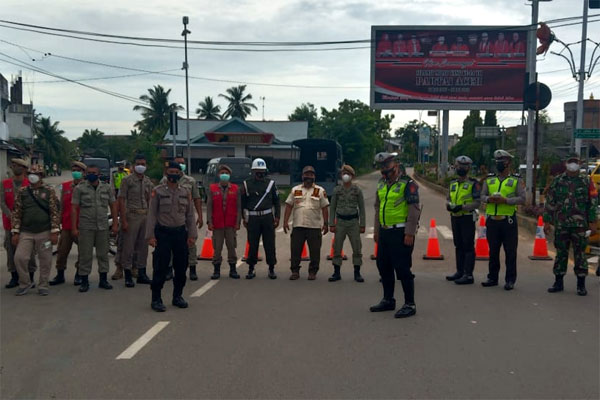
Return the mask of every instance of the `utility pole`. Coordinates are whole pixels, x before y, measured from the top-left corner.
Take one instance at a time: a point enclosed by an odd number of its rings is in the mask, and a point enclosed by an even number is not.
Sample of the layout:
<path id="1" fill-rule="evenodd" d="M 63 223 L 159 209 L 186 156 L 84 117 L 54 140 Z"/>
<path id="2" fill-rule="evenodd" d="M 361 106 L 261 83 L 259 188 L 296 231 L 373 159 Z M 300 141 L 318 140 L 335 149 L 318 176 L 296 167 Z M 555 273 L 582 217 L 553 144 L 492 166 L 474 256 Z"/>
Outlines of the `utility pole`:
<path id="1" fill-rule="evenodd" d="M 526 197 L 528 205 L 534 197 L 533 194 L 535 187 L 533 187 L 533 173 L 534 151 L 533 145 L 534 141 L 535 121 L 535 110 L 528 110 L 527 115 L 527 127 L 526 168 Z M 532 0 L 532 20 L 531 27 L 528 34 L 528 41 L 529 47 L 527 53 L 527 68 L 529 79 L 529 84 L 535 83 L 536 79 L 536 29 L 538 24 L 539 8 L 539 0 Z"/>
<path id="2" fill-rule="evenodd" d="M 584 111 L 584 103 L 583 99 L 584 95 L 584 84 L 586 72 L 585 69 L 586 47 L 587 39 L 587 25 L 589 0 L 583 0 L 583 9 L 582 32 L 581 51 L 579 75 L 578 95 L 576 117 L 576 129 L 583 129 Z M 575 151 L 581 158 L 581 153 L 582 139 L 576 138 L 575 141 Z"/>
<path id="3" fill-rule="evenodd" d="M 442 176 L 443 179 L 446 178 L 448 170 L 448 145 L 449 123 L 449 109 L 444 109 L 442 117 L 443 121 L 442 122 L 443 129 L 442 130 L 443 137 L 442 138 L 442 152 L 441 156 Z"/>
<path id="4" fill-rule="evenodd" d="M 184 31 L 183 29 L 182 36 L 184 37 L 185 59 L 183 66 L 183 69 L 185 69 L 185 77 L 186 99 L 186 128 L 187 150 L 187 163 L 190 176 L 192 173 L 191 154 L 190 139 L 189 118 L 190 120 L 189 109 L 189 95 L 188 72 L 189 67 L 188 63 L 187 42 L 187 35 L 191 33 L 187 28 L 187 24 L 189 23 L 189 19 L 186 15 L 183 18 Z"/>
<path id="5" fill-rule="evenodd" d="M 262 102 L 262 120 L 265 121 L 264 106 L 265 108 L 265 97 L 263 96 L 261 96 L 260 99 Z"/>

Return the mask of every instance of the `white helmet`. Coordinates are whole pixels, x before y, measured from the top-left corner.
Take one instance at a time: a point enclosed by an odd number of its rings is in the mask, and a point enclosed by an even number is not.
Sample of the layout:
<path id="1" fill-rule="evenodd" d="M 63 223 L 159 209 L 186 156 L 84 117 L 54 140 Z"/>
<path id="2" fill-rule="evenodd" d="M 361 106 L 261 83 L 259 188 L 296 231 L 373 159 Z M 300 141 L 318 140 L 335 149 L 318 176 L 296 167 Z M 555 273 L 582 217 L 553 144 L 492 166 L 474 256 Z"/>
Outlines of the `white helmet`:
<path id="1" fill-rule="evenodd" d="M 252 163 L 251 170 L 262 170 L 266 171 L 267 169 L 266 162 L 261 158 L 255 158 Z"/>

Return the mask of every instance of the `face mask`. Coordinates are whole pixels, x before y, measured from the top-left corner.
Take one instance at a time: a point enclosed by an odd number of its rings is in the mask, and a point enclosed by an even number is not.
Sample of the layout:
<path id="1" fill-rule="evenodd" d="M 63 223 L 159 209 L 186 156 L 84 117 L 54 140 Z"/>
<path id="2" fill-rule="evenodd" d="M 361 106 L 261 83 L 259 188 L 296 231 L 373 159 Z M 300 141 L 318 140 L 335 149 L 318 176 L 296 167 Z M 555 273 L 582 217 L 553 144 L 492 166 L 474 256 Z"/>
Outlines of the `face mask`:
<path id="1" fill-rule="evenodd" d="M 35 184 L 39 182 L 40 181 L 40 177 L 38 175 L 34 174 L 29 174 L 28 177 L 28 179 L 31 184 Z"/>
<path id="2" fill-rule="evenodd" d="M 567 163 L 566 166 L 567 171 L 572 172 L 577 172 L 579 169 L 579 164 L 577 163 Z"/>
<path id="3" fill-rule="evenodd" d="M 265 175 L 265 173 L 263 172 L 256 172 L 255 175 L 256 179 L 260 180 L 264 179 Z"/>
<path id="4" fill-rule="evenodd" d="M 83 174 L 82 173 L 81 171 L 72 171 L 72 175 L 73 179 L 78 180 L 80 180 L 81 179 Z"/>
<path id="5" fill-rule="evenodd" d="M 342 180 L 345 184 L 346 183 L 350 182 L 352 178 L 351 176 L 347 174 L 343 174 L 342 176 Z"/>
<path id="6" fill-rule="evenodd" d="M 381 171 L 382 175 L 384 175 L 386 177 L 390 175 L 394 170 L 394 167 L 390 168 L 389 168 Z"/>
<path id="7" fill-rule="evenodd" d="M 503 161 L 500 161 L 496 163 L 496 168 L 498 172 L 503 172 L 506 168 L 506 167 Z"/>
<path id="8" fill-rule="evenodd" d="M 186 171 L 186 164 L 182 163 L 180 163 L 181 171 L 184 172 Z"/>
<path id="9" fill-rule="evenodd" d="M 87 175 L 86 173 L 86 179 L 90 182 L 92 183 L 98 180 L 98 175 L 96 174 L 92 174 L 88 173 Z"/>
<path id="10" fill-rule="evenodd" d="M 144 174 L 144 173 L 146 170 L 146 166 L 142 165 L 136 165 L 134 168 L 135 172 L 137 172 L 139 174 Z"/>
<path id="11" fill-rule="evenodd" d="M 314 178 L 308 177 L 304 177 L 303 180 L 304 183 L 309 184 L 309 185 L 314 183 Z"/>
<path id="12" fill-rule="evenodd" d="M 457 175 L 461 176 L 462 177 L 467 175 L 468 171 L 468 170 L 460 168 L 456 170 Z"/>
<path id="13" fill-rule="evenodd" d="M 12 169 L 14 170 L 13 171 L 14 175 L 19 176 L 21 176 L 24 172 L 24 168 L 22 167 L 16 167 Z"/>
<path id="14" fill-rule="evenodd" d="M 168 181 L 173 183 L 177 183 L 180 179 L 180 175 L 178 174 L 168 174 L 167 177 Z"/>
<path id="15" fill-rule="evenodd" d="M 225 173 L 221 174 L 220 175 L 220 180 L 223 182 L 228 182 L 230 179 L 230 175 Z"/>

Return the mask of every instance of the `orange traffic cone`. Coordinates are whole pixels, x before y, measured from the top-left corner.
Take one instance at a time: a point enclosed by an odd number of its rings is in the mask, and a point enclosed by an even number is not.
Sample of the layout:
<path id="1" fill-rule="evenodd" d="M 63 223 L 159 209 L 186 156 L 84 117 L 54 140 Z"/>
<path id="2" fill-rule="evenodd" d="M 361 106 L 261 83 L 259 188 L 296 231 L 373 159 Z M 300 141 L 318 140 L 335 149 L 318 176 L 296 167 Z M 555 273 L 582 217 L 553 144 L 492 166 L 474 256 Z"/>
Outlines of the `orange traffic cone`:
<path id="1" fill-rule="evenodd" d="M 334 246 L 335 234 L 333 238 L 332 237 L 330 253 L 326 258 L 328 260 L 332 260 L 334 256 Z M 347 258 L 342 249 L 342 258 L 343 260 L 347 260 Z"/>
<path id="2" fill-rule="evenodd" d="M 487 229 L 485 223 L 485 217 L 481 215 L 479 222 L 475 251 L 475 260 L 489 260 L 489 245 L 487 239 Z"/>
<path id="3" fill-rule="evenodd" d="M 376 241 L 374 246 L 374 250 L 373 254 L 370 257 L 371 260 L 375 260 L 377 259 L 378 249 L 378 245 Z"/>
<path id="4" fill-rule="evenodd" d="M 431 219 L 430 225 L 429 236 L 426 255 L 423 256 L 423 259 L 439 260 L 443 260 L 445 256 L 441 255 L 439 242 L 437 234 L 435 219 Z"/>
<path id="5" fill-rule="evenodd" d="M 247 261 L 249 252 L 249 243 L 247 240 L 246 245 L 245 252 L 243 258 L 242 256 L 242 261 Z M 259 250 L 257 250 L 258 254 L 257 255 L 257 261 L 262 261 L 262 258 Z"/>
<path id="6" fill-rule="evenodd" d="M 301 261 L 309 261 L 310 259 L 309 254 L 308 256 L 308 251 L 306 242 L 304 242 L 303 249 L 301 255 Z"/>
<path id="7" fill-rule="evenodd" d="M 543 217 L 539 215 L 536 231 L 536 237 L 534 243 L 533 251 L 533 255 L 528 258 L 534 260 L 553 260 L 548 254 L 547 243 L 544 231 Z"/>
<path id="8" fill-rule="evenodd" d="M 212 231 L 207 231 L 207 234 L 203 242 L 201 252 L 197 259 L 202 260 L 212 260 L 213 258 L 214 253 L 214 249 L 212 241 Z"/>

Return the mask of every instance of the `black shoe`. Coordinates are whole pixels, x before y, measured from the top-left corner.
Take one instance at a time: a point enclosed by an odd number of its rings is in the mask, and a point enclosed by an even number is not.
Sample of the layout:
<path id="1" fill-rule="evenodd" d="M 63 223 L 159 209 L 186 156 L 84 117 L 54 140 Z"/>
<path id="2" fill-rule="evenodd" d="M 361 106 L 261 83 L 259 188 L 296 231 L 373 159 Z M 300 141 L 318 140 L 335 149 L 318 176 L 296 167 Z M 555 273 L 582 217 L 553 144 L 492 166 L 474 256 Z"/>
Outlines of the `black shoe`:
<path id="1" fill-rule="evenodd" d="M 498 285 L 498 281 L 494 280 L 492 280 L 488 278 L 488 280 L 480 284 L 484 287 L 491 287 L 496 286 Z"/>
<path id="2" fill-rule="evenodd" d="M 457 272 L 452 275 L 446 276 L 446 280 L 450 281 L 454 281 L 461 278 L 463 275 L 463 273 L 459 272 Z"/>
<path id="3" fill-rule="evenodd" d="M 355 281 L 360 283 L 364 282 L 364 278 L 361 276 L 360 271 L 361 267 L 359 266 L 354 266 L 354 279 Z"/>
<path id="4" fill-rule="evenodd" d="M 163 303 L 161 299 L 157 299 L 159 300 L 153 300 L 151 303 L 151 308 L 155 311 L 160 312 L 164 312 L 166 311 L 166 307 Z"/>
<path id="5" fill-rule="evenodd" d="M 151 284 L 152 282 L 150 278 L 146 275 L 146 268 L 138 268 L 138 277 L 136 282 L 139 284 Z"/>
<path id="6" fill-rule="evenodd" d="M 387 299 L 383 298 L 381 302 L 376 305 L 370 307 L 370 311 L 373 312 L 393 311 L 396 307 L 396 304 L 395 299 Z"/>
<path id="7" fill-rule="evenodd" d="M 468 275 L 464 275 L 460 278 L 455 280 L 454 283 L 458 285 L 465 285 L 472 284 L 474 283 L 474 279 L 473 276 Z"/>
<path id="8" fill-rule="evenodd" d="M 269 279 L 273 279 L 271 280 L 277 279 L 277 276 L 274 270 L 274 266 L 269 266 L 268 275 Z"/>
<path id="9" fill-rule="evenodd" d="M 509 291 L 514 289 L 514 287 L 515 283 L 513 282 L 506 282 L 504 286 L 504 290 Z"/>
<path id="10" fill-rule="evenodd" d="M 172 301 L 172 305 L 181 308 L 186 308 L 188 307 L 188 303 L 184 300 L 182 296 L 175 296 Z"/>
<path id="11" fill-rule="evenodd" d="M 168 281 L 173 279 L 173 267 L 171 266 L 169 266 L 167 273 L 165 277 L 165 280 Z"/>
<path id="12" fill-rule="evenodd" d="M 80 275 L 79 275 L 77 271 L 74 277 L 74 281 L 73 282 L 74 286 L 78 286 L 81 285 L 82 280 Z"/>
<path id="13" fill-rule="evenodd" d="M 98 287 L 104 289 L 109 290 L 113 289 L 113 287 L 108 281 L 107 277 L 107 273 L 100 273 L 100 278 Z"/>
<path id="14" fill-rule="evenodd" d="M 189 279 L 193 281 L 199 280 L 196 272 L 196 265 L 190 265 L 189 268 Z"/>
<path id="15" fill-rule="evenodd" d="M 212 280 L 216 280 L 220 279 L 220 268 L 221 264 L 220 263 L 218 264 L 214 264 L 214 271 L 211 277 Z"/>
<path id="16" fill-rule="evenodd" d="M 233 279 L 239 279 L 240 277 L 240 276 L 237 271 L 236 264 L 232 263 L 229 264 L 230 268 L 229 277 Z M 246 278 L 248 278 L 247 276 Z"/>
<path id="17" fill-rule="evenodd" d="M 577 279 L 577 294 L 580 296 L 585 296 L 587 295 L 587 291 L 585 287 L 585 276 L 581 277 L 578 276 Z"/>
<path id="18" fill-rule="evenodd" d="M 340 272 L 341 266 L 333 265 L 334 269 L 334 273 L 332 275 L 328 280 L 329 282 L 333 282 L 341 280 L 341 277 Z"/>
<path id="19" fill-rule="evenodd" d="M 255 278 L 256 276 L 255 270 L 255 266 L 253 265 L 249 265 L 248 272 L 245 277 L 245 278 L 249 280 Z M 231 277 L 231 273 L 230 271 L 230 275 Z M 232 267 L 235 268 L 235 266 Z M 235 279 L 237 279 L 236 277 Z M 231 267 L 231 264 L 230 265 Z"/>
<path id="20" fill-rule="evenodd" d="M 555 277 L 555 281 L 552 287 L 551 287 L 546 290 L 550 293 L 553 293 L 560 292 L 564 290 L 564 282 L 563 280 L 564 276 L 562 275 L 556 275 Z"/>
<path id="21" fill-rule="evenodd" d="M 89 289 L 89 283 L 88 276 L 81 276 L 81 283 L 79 286 L 79 292 L 83 293 L 88 291 Z"/>
<path id="22" fill-rule="evenodd" d="M 11 279 L 5 286 L 5 288 L 10 289 L 19 286 L 19 280 L 18 273 L 16 272 L 11 272 Z"/>
<path id="23" fill-rule="evenodd" d="M 132 278 L 132 271 L 127 269 L 123 272 L 125 272 L 125 285 L 126 287 L 131 288 L 135 287 L 135 284 Z"/>
<path id="24" fill-rule="evenodd" d="M 65 283 L 64 272 L 64 270 L 57 270 L 57 274 L 49 283 L 50 286 L 53 286 Z"/>
<path id="25" fill-rule="evenodd" d="M 401 309 L 400 309 L 395 313 L 394 317 L 397 318 L 406 318 L 412 316 L 416 314 L 416 305 L 414 304 L 404 304 Z"/>

